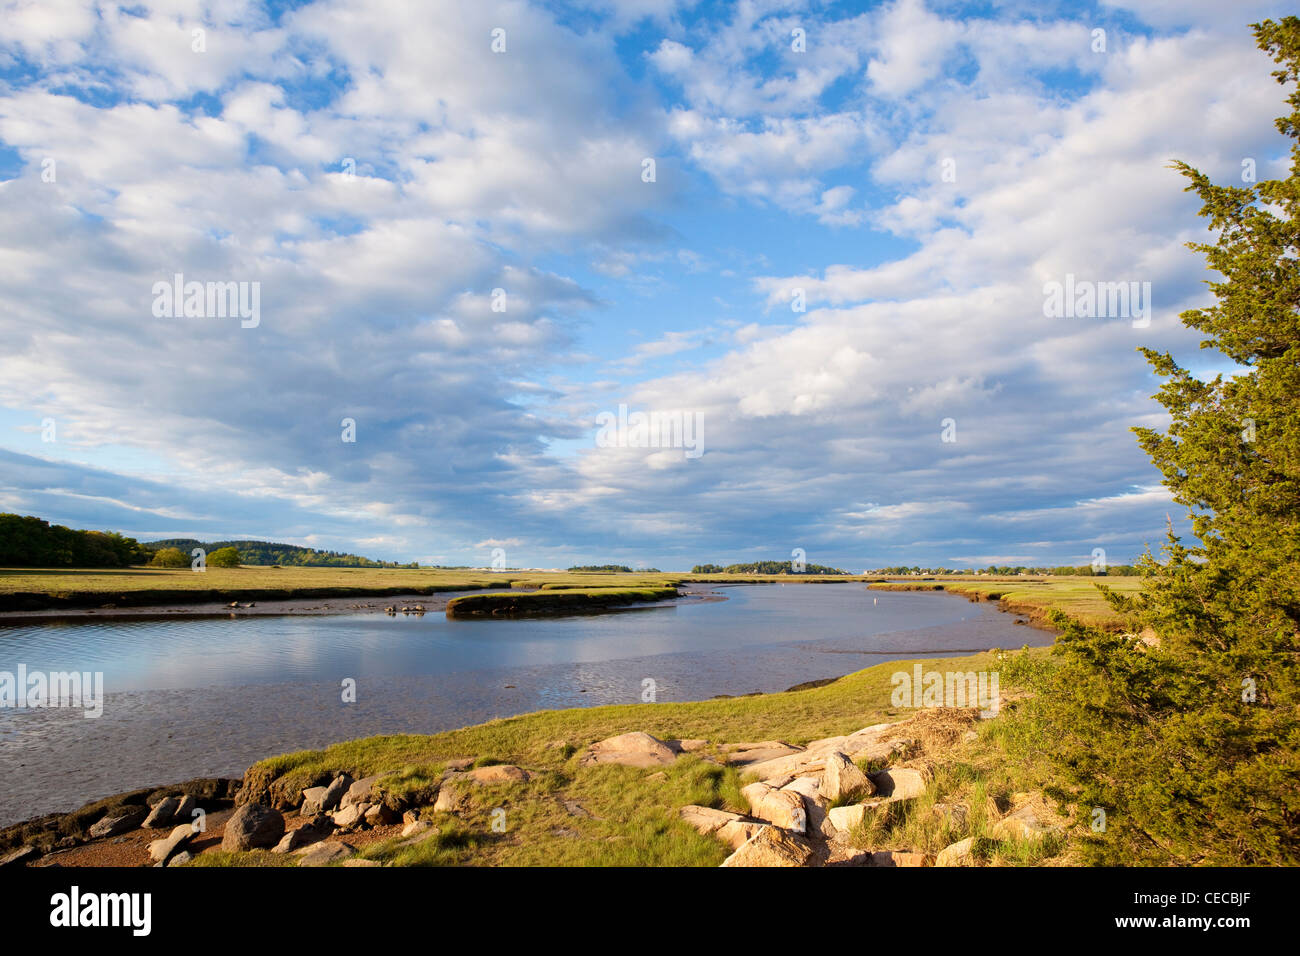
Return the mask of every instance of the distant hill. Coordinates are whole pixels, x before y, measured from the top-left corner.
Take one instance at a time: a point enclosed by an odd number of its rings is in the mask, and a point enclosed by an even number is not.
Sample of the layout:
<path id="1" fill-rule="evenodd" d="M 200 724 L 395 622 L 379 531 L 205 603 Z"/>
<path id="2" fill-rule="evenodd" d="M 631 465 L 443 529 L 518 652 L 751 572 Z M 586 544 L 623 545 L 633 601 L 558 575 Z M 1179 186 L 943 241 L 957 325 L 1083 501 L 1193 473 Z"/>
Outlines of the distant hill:
<path id="1" fill-rule="evenodd" d="M 241 563 L 248 565 L 311 566 L 328 567 L 415 568 L 419 566 L 417 562 L 405 563 L 378 561 L 350 553 L 322 550 L 289 544 L 254 540 L 230 540 L 203 542 L 196 539 L 166 539 L 142 543 L 151 552 L 166 548 L 176 548 L 188 556 L 195 547 L 210 553 L 222 547 L 234 547 L 239 551 Z"/>

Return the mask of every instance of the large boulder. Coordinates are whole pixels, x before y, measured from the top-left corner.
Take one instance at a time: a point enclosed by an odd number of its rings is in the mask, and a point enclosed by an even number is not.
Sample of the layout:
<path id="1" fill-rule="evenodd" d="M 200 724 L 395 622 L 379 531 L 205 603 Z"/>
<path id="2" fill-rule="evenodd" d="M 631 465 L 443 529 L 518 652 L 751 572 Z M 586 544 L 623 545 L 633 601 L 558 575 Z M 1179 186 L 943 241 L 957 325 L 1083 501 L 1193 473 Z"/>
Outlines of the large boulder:
<path id="1" fill-rule="evenodd" d="M 329 812 L 339 808 L 341 800 L 354 782 L 349 774 L 341 774 L 330 783 L 322 797 L 320 807 L 320 812 Z"/>
<path id="2" fill-rule="evenodd" d="M 745 768 L 763 779 L 819 773 L 823 771 L 827 758 L 833 753 L 839 753 L 853 760 L 883 761 L 903 753 L 913 746 L 914 740 L 903 735 L 898 724 L 879 724 L 862 729 L 851 734 L 812 741 L 802 750 L 746 764 Z"/>
<path id="3" fill-rule="evenodd" d="M 742 789 L 742 794 L 750 804 L 753 816 L 779 827 L 799 833 L 805 832 L 807 825 L 807 814 L 802 796 L 798 792 L 777 790 L 761 782 L 752 784 Z"/>
<path id="4" fill-rule="evenodd" d="M 722 867 L 801 867 L 810 865 L 814 857 L 813 847 L 801 836 L 773 826 L 765 827 L 742 845 L 722 863 Z"/>
<path id="5" fill-rule="evenodd" d="M 630 732 L 603 740 L 591 746 L 579 763 L 583 766 L 606 763 L 613 763 L 635 767 L 649 767 L 670 764 L 676 759 L 676 753 L 661 741 L 644 732 Z"/>
<path id="6" fill-rule="evenodd" d="M 41 852 L 37 847 L 30 845 L 24 845 L 0 857 L 0 867 L 22 865 L 39 857 Z"/>
<path id="7" fill-rule="evenodd" d="M 331 814 L 334 825 L 341 829 L 351 829 L 359 827 L 364 821 L 365 814 L 370 808 L 371 804 L 359 803 L 353 803 Z"/>
<path id="8" fill-rule="evenodd" d="M 466 771 L 463 778 L 475 783 L 488 785 L 493 784 L 525 782 L 530 779 L 530 774 L 525 770 L 513 765 L 489 765 Z"/>
<path id="9" fill-rule="evenodd" d="M 352 783 L 341 798 L 339 804 L 339 809 L 344 809 L 355 804 L 372 804 L 377 802 L 372 796 L 373 787 L 383 775 L 377 774 L 359 779 Z"/>
<path id="10" fill-rule="evenodd" d="M 975 861 L 973 852 L 974 838 L 967 838 L 948 846 L 938 854 L 933 864 L 937 867 L 973 866 Z"/>
<path id="11" fill-rule="evenodd" d="M 329 788 L 322 786 L 308 787 L 302 791 L 303 801 L 299 810 L 300 814 L 304 816 L 314 816 L 324 812 L 324 799 Z"/>
<path id="12" fill-rule="evenodd" d="M 342 861 L 356 855 L 357 851 L 355 847 L 343 842 L 319 842 L 297 851 L 293 854 L 298 857 L 298 866 L 323 866 Z"/>
<path id="13" fill-rule="evenodd" d="M 859 769 L 855 763 L 842 753 L 834 751 L 826 757 L 821 779 L 820 793 L 829 803 L 840 803 L 874 794 L 876 789 L 872 781 Z"/>
<path id="14" fill-rule="evenodd" d="M 802 749 L 781 741 L 774 741 L 753 742 L 733 744 L 726 747 L 725 761 L 729 764 L 741 767 L 750 768 L 756 765 L 801 753 Z"/>
<path id="15" fill-rule="evenodd" d="M 321 814 L 313 817 L 306 823 L 287 833 L 272 850 L 276 853 L 289 853 L 322 840 L 329 836 L 334 828 L 332 822 L 328 816 Z"/>
<path id="16" fill-rule="evenodd" d="M 726 811 L 700 806 L 691 805 L 680 808 L 679 813 L 682 820 L 704 835 L 710 835 L 716 832 L 728 823 L 739 821 L 743 819 L 740 815 Z"/>
<path id="17" fill-rule="evenodd" d="M 194 831 L 191 825 L 186 823 L 174 827 L 168 837 L 153 841 L 149 845 L 150 860 L 155 863 L 165 863 L 186 843 L 193 837 Z"/>
<path id="18" fill-rule="evenodd" d="M 137 828 L 146 819 L 150 812 L 148 806 L 126 806 L 109 812 L 97 822 L 89 828 L 88 835 L 92 838 L 100 838 L 116 836 Z"/>
<path id="19" fill-rule="evenodd" d="M 238 808 L 226 822 L 221 849 L 228 851 L 244 851 L 253 849 L 274 847 L 284 835 L 285 828 L 284 819 L 280 812 L 263 804 L 249 803 Z"/>
<path id="20" fill-rule="evenodd" d="M 718 839 L 730 846 L 735 850 L 751 839 L 760 831 L 769 827 L 769 824 L 741 819 L 725 823 L 713 833 Z"/>
<path id="21" fill-rule="evenodd" d="M 1034 842 L 1062 832 L 1061 828 L 1044 821 L 1035 808 L 1031 806 L 1025 806 L 996 822 L 989 831 L 989 836 L 996 840 Z"/>
<path id="22" fill-rule="evenodd" d="M 903 800 L 915 798 L 924 794 L 926 790 L 926 782 L 924 776 L 917 770 L 905 768 L 889 768 L 870 775 L 870 779 L 874 786 L 878 795 L 891 800 Z"/>
<path id="23" fill-rule="evenodd" d="M 181 802 L 179 797 L 167 797 L 160 801 L 154 806 L 141 825 L 145 828 L 154 829 L 161 829 L 173 823 Z"/>

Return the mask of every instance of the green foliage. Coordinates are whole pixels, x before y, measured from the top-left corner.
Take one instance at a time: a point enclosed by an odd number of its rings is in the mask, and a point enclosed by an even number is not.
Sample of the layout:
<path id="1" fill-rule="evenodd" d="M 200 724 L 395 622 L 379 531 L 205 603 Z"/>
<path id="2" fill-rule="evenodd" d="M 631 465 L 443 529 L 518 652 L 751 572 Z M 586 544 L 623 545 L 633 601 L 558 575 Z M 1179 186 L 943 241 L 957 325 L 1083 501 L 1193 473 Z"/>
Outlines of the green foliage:
<path id="1" fill-rule="evenodd" d="M 791 561 L 786 561 L 763 561 L 745 564 L 735 564 L 724 567 L 712 564 L 698 565 L 691 569 L 693 574 L 763 574 L 768 575 L 801 573 L 811 575 L 846 575 L 851 572 L 814 564 L 807 564 L 802 572 L 794 572 Z"/>
<path id="2" fill-rule="evenodd" d="M 226 546 L 211 552 L 207 557 L 207 564 L 213 567 L 232 568 L 239 567 L 241 560 L 240 552 L 236 547 Z"/>
<path id="3" fill-rule="evenodd" d="M 152 550 L 176 548 L 188 553 L 195 548 L 201 548 L 209 555 L 208 563 L 212 565 L 212 554 L 224 548 L 236 548 L 241 564 L 258 566 L 277 565 L 284 567 L 323 567 L 416 568 L 419 564 L 378 561 L 345 552 L 326 551 L 280 543 L 250 540 L 203 542 L 196 539 L 165 539 L 145 543 L 142 547 Z"/>
<path id="4" fill-rule="evenodd" d="M 1104 863 L 1295 865 L 1300 862 L 1300 526 L 1300 239 L 1300 145 L 1293 145 L 1289 177 L 1246 186 L 1217 186 L 1185 163 L 1175 163 L 1203 202 L 1201 213 L 1218 237 L 1215 244 L 1190 244 L 1223 279 L 1208 283 L 1216 301 L 1211 307 L 1183 312 L 1183 323 L 1206 334 L 1202 347 L 1215 348 L 1242 366 L 1239 374 L 1201 382 L 1166 354 L 1142 350 L 1164 382 L 1156 397 L 1173 419 L 1168 431 L 1134 429 L 1177 501 L 1188 509 L 1197 542 L 1186 545 L 1170 531 L 1161 564 L 1149 554 L 1143 559 L 1143 590 L 1135 596 L 1107 595 L 1133 633 L 1111 634 L 1057 619 L 1065 629 L 1057 644 L 1063 663 L 1038 699 L 1058 765 L 1080 806 L 1105 808 L 1108 828 L 1087 841 L 1092 860 Z M 1300 74 L 1300 18 L 1255 24 L 1256 41 L 1283 67 L 1273 74 L 1281 84 L 1294 84 Z M 1300 139 L 1300 92 L 1287 97 L 1293 111 L 1276 124 L 1285 135 Z"/>
<path id="5" fill-rule="evenodd" d="M 190 558 L 178 548 L 164 548 L 154 552 L 152 559 L 149 563 L 153 566 L 165 568 L 182 568 L 190 566 Z"/>
<path id="6" fill-rule="evenodd" d="M 147 553 L 136 540 L 119 534 L 87 530 L 75 530 L 62 526 L 52 526 L 37 517 L 5 513 L 0 515 L 0 567 L 124 567 L 147 560 Z"/>

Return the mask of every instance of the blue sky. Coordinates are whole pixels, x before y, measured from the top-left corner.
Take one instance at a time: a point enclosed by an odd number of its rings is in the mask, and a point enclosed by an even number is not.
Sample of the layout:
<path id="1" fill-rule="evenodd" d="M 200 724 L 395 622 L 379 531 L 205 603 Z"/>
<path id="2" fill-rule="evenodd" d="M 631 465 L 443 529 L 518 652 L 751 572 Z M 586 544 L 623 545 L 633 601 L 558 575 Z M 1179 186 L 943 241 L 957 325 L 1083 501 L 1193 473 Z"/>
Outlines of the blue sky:
<path id="1" fill-rule="evenodd" d="M 1168 160 L 1181 157 L 1221 181 L 1238 180 L 1246 158 L 1262 178 L 1284 172 L 1285 145 L 1271 125 L 1284 99 L 1246 24 L 1287 12 L 1280 4 L 1137 0 L 1103 3 L 581 3 L 78 3 L 0 2 L 0 509 L 142 537 L 258 537 L 431 563 L 486 564 L 499 546 L 513 567 L 616 561 L 670 568 L 790 556 L 841 566 L 1088 563 L 1094 547 L 1127 562 L 1180 516 L 1127 429 L 1163 421 L 1138 345 L 1167 349 L 1199 372 L 1223 367 L 1178 323 L 1178 311 L 1206 302 L 1203 263 L 1182 244 L 1206 233 Z M 1084 281 L 1151 283 L 1151 323 L 1140 328 L 1125 317 L 1046 318 L 1043 285 L 1070 275 Z M 153 287 L 179 273 L 191 281 L 258 283 L 260 319 L 155 316 Z M 602 443 L 598 417 L 619 409 L 681 413 L 700 423 L 700 453 Z M 356 420 L 356 442 L 341 441 L 343 418 Z"/>

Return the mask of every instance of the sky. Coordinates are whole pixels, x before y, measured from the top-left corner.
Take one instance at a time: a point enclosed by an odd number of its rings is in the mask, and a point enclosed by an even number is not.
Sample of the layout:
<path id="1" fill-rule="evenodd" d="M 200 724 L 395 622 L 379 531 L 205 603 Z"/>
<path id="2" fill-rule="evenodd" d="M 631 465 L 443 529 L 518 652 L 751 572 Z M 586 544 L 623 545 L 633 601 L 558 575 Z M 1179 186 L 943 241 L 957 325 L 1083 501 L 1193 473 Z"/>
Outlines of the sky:
<path id="1" fill-rule="evenodd" d="M 1167 351 L 1201 376 L 1235 370 L 1180 323 L 1179 312 L 1209 303 L 1204 261 L 1184 244 L 1212 239 L 1171 160 L 1182 159 L 1223 183 L 1287 175 L 1287 143 L 1273 127 L 1285 97 L 1247 24 L 1290 12 L 1279 3 L 1170 0 L 707 4 L 687 0 L 198 2 L 0 1 L 0 509 L 138 537 L 261 538 L 419 563 L 487 566 L 498 548 L 510 568 L 615 563 L 668 570 L 790 557 L 841 567 L 1089 564 L 1095 549 L 1125 564 L 1183 520 L 1129 429 L 1167 423 L 1139 345 Z M 1050 285 L 1126 284 L 1134 305 L 1049 315 Z M 246 309 L 231 315 L 201 295 L 190 310 L 163 301 L 179 274 L 182 283 L 237 283 Z M 637 414 L 683 424 L 645 441 Z"/>

